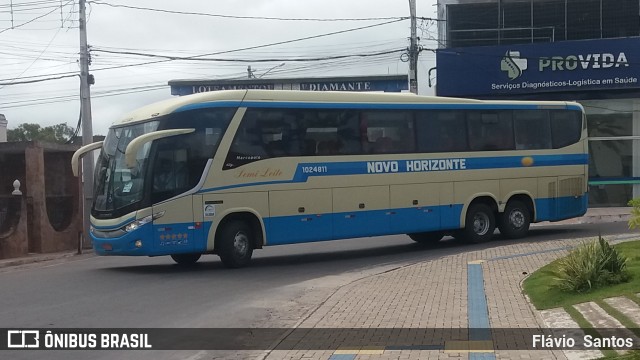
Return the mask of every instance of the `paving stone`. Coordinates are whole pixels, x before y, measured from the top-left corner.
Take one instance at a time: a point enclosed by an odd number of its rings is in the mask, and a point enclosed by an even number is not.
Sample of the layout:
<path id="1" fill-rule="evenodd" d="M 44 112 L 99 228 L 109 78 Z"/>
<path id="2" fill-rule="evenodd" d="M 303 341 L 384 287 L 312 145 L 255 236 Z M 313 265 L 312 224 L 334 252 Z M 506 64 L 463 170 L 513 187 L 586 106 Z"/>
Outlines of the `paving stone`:
<path id="1" fill-rule="evenodd" d="M 604 300 L 605 302 L 624 314 L 627 317 L 636 324 L 639 329 L 640 327 L 640 306 L 636 303 L 629 299 L 621 296 L 622 297 L 617 297 L 609 298 Z"/>
<path id="2" fill-rule="evenodd" d="M 616 336 L 618 337 L 633 338 L 635 344 L 640 343 L 640 340 L 632 332 L 628 330 L 617 320 L 594 302 L 585 303 L 574 305 L 574 306 L 585 318 L 588 321 L 597 329 L 621 329 L 616 331 Z M 626 353 L 626 351 L 615 349 L 619 353 Z"/>
<path id="3" fill-rule="evenodd" d="M 547 328 L 554 329 L 573 329 L 570 331 L 563 330 L 562 333 L 574 339 L 582 339 L 585 335 L 584 331 L 580 330 L 578 325 L 564 309 L 560 308 L 546 310 L 539 312 Z M 568 360 L 597 359 L 604 357 L 604 354 L 598 350 L 562 350 Z M 558 334 L 557 337 L 562 336 Z M 559 333 L 559 331 L 553 334 Z"/>

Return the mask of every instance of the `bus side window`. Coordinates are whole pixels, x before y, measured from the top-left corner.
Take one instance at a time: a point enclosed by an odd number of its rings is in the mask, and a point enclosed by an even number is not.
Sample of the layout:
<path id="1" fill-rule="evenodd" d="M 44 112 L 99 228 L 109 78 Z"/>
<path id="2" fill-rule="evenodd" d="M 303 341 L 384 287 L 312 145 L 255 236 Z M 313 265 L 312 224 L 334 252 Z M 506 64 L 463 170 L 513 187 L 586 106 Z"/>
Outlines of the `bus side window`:
<path id="1" fill-rule="evenodd" d="M 551 132 L 549 115 L 548 111 L 536 110 L 514 110 L 514 128 L 516 144 L 516 149 L 521 150 L 551 149 Z"/>
<path id="2" fill-rule="evenodd" d="M 472 151 L 489 151 L 510 150 L 514 149 L 514 140 L 512 116 L 510 111 L 480 111 L 468 110 L 467 115 L 470 147 Z"/>
<path id="3" fill-rule="evenodd" d="M 453 110 L 423 110 L 416 113 L 416 123 L 418 138 L 418 151 L 423 152 L 453 152 L 468 151 L 466 123 L 463 111 Z"/>
<path id="4" fill-rule="evenodd" d="M 186 148 L 179 148 L 177 149 L 159 149 L 156 158 L 152 171 L 153 192 L 152 197 L 152 201 L 161 201 L 186 191 L 191 187 L 190 183 L 188 165 L 187 166 L 188 152 Z M 166 146 L 172 144 L 161 144 Z"/>
<path id="5" fill-rule="evenodd" d="M 317 146 L 317 155 L 336 155 L 340 153 L 340 147 L 338 142 L 334 140 L 327 140 L 325 141 L 320 141 Z"/>
<path id="6" fill-rule="evenodd" d="M 365 153 L 376 154 L 394 154 L 411 153 L 415 152 L 415 131 L 414 116 L 413 112 L 407 111 L 381 111 L 371 110 L 362 113 L 361 122 L 361 129 L 364 139 Z"/>
<path id="7" fill-rule="evenodd" d="M 559 110 L 551 111 L 551 123 L 553 143 L 553 148 L 561 148 L 576 143 L 580 140 L 582 129 L 582 113 L 577 111 Z"/>

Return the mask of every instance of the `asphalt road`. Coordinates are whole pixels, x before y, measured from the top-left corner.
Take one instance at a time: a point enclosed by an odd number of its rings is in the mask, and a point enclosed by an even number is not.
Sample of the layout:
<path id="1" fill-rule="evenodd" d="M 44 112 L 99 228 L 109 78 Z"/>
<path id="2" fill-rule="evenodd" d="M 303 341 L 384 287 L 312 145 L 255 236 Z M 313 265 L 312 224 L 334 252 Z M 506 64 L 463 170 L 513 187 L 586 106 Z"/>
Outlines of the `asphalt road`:
<path id="1" fill-rule="evenodd" d="M 449 238 L 436 245 L 427 246 L 416 244 L 406 236 L 391 236 L 273 247 L 257 250 L 251 266 L 243 269 L 224 269 L 217 256 L 204 256 L 195 268 L 181 269 L 168 257 L 148 258 L 80 256 L 58 261 L 1 269 L 0 277 L 0 327 L 21 328 L 71 328 L 88 327 L 105 328 L 136 327 L 143 328 L 166 327 L 282 327 L 294 325 L 304 313 L 316 305 L 339 286 L 367 275 L 449 254 L 526 242 L 616 234 L 629 232 L 625 222 L 613 223 L 534 227 L 527 238 L 519 240 L 497 240 L 488 244 L 466 245 Z M 123 358 L 123 352 L 29 352 L 11 351 L 6 358 L 19 359 L 102 359 Z M 130 353 L 125 358 L 199 358 L 198 352 L 175 354 L 168 352 L 157 352 L 151 357 L 145 352 Z"/>

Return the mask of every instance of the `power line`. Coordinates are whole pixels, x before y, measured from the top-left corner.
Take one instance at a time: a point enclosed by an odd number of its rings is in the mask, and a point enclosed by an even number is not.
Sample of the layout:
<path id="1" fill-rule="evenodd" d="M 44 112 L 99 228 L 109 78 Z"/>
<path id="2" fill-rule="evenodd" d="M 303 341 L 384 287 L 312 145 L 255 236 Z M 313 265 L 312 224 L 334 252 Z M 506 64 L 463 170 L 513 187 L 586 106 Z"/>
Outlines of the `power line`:
<path id="1" fill-rule="evenodd" d="M 311 36 L 289 40 L 266 44 L 247 47 L 204 54 L 185 57 L 181 60 L 186 60 L 188 59 L 193 60 L 201 57 L 225 54 L 268 47 L 286 44 L 308 40 L 324 37 L 371 28 L 396 23 L 405 19 L 401 19 L 399 20 L 394 20 L 386 22 L 349 29 Z M 118 66 L 96 69 L 93 71 L 101 70 L 114 69 L 128 67 L 147 65 L 164 62 L 173 61 L 172 59 L 167 59 L 163 60 L 153 61 L 134 64 L 129 64 Z"/>
<path id="2" fill-rule="evenodd" d="M 399 22 L 405 19 L 397 19 L 390 21 L 338 31 L 294 39 L 259 45 L 235 49 L 197 55 L 186 57 L 181 60 L 196 60 L 201 57 L 218 55 L 256 49 L 292 43 L 330 36 L 377 27 Z M 173 61 L 173 59 L 165 59 L 161 60 L 151 61 L 141 63 L 127 64 L 113 66 L 93 69 L 92 72 L 132 67 L 142 66 Z M 24 82 L 15 82 L 15 84 L 38 82 L 50 80 L 54 80 L 67 77 L 75 76 L 78 74 L 74 72 L 75 73 L 68 73 L 50 74 L 50 76 L 60 76 L 44 79 L 40 79 Z M 1 81 L 9 81 L 12 79 L 2 79 Z M 33 77 L 25 77 L 24 79 Z M 4 85 L 2 82 L 0 85 Z"/>
<path id="3" fill-rule="evenodd" d="M 329 19 L 325 18 L 289 18 L 275 17 L 253 16 L 242 16 L 232 15 L 216 14 L 197 12 L 191 12 L 170 10 L 153 8 L 141 7 L 119 4 L 114 4 L 102 1 L 93 0 L 88 2 L 89 4 L 104 5 L 116 8 L 124 8 L 164 13 L 184 15 L 191 15 L 211 17 L 221 18 L 238 19 L 263 20 L 292 21 L 312 21 L 325 22 L 348 21 L 369 21 L 392 20 L 404 20 L 409 18 L 407 17 L 381 17 L 359 18 L 333 18 Z"/>
<path id="4" fill-rule="evenodd" d="M 36 17 L 28 21 L 24 22 L 24 23 L 0 30 L 0 34 L 5 32 L 9 30 L 15 29 L 26 25 L 51 14 L 56 11 L 61 7 L 59 5 L 52 10 L 42 15 Z M 75 0 L 69 0 L 63 5 L 61 6 L 65 6 Z"/>
<path id="5" fill-rule="evenodd" d="M 59 96 L 47 98 L 36 99 L 17 101 L 5 103 L 0 103 L 3 109 L 29 106 L 42 105 L 54 103 L 58 103 L 78 100 L 77 95 L 67 95 L 63 96 Z M 165 90 L 169 86 L 165 84 L 161 85 L 151 85 L 143 87 L 116 89 L 102 93 L 96 93 L 96 95 L 92 95 L 93 98 L 98 98 L 115 96 L 161 90 Z"/>
<path id="6" fill-rule="evenodd" d="M 0 5 L 0 8 L 11 8 L 15 9 L 21 7 L 30 6 L 47 5 L 53 3 L 59 3 L 59 1 L 57 0 L 50 0 L 46 1 L 39 1 L 29 2 L 13 3 L 5 5 Z"/>
<path id="7" fill-rule="evenodd" d="M 48 81 L 53 80 L 57 80 L 71 77 L 78 76 L 78 74 L 72 74 L 68 75 L 65 75 L 61 76 L 44 78 L 40 79 L 28 80 L 3 83 L 0 82 L 0 86 L 16 85 L 23 84 L 34 83 Z"/>
<path id="8" fill-rule="evenodd" d="M 114 54 L 134 55 L 157 58 L 163 58 L 171 60 L 209 61 L 216 62 L 232 62 L 249 63 L 272 62 L 305 62 L 329 60 L 356 57 L 369 57 L 389 54 L 404 51 L 404 49 L 399 49 L 363 54 L 354 54 L 330 56 L 310 58 L 278 58 L 256 59 L 224 59 L 218 58 L 184 57 L 165 55 L 134 52 L 127 52 L 103 50 L 95 48 L 92 51 Z"/>
<path id="9" fill-rule="evenodd" d="M 40 53 L 37 58 L 32 61 L 18 76 L 16 76 L 14 80 L 18 79 L 34 65 L 41 57 L 44 54 L 58 34 L 61 28 L 58 28 L 58 30 L 54 35 L 46 46 Z M 0 89 L 4 88 L 7 85 L 2 85 L 1 84 Z M 10 82 L 13 83 L 13 82 L 14 81 Z"/>

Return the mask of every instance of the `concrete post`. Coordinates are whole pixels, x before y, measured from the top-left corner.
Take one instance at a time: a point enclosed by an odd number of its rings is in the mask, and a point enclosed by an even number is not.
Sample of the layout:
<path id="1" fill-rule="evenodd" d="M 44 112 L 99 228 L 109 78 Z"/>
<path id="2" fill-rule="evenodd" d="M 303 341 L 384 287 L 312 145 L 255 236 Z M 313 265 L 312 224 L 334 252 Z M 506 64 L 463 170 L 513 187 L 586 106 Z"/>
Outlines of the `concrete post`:
<path id="1" fill-rule="evenodd" d="M 0 114 L 0 142 L 7 142 L 7 128 L 8 122 L 3 114 Z"/>

